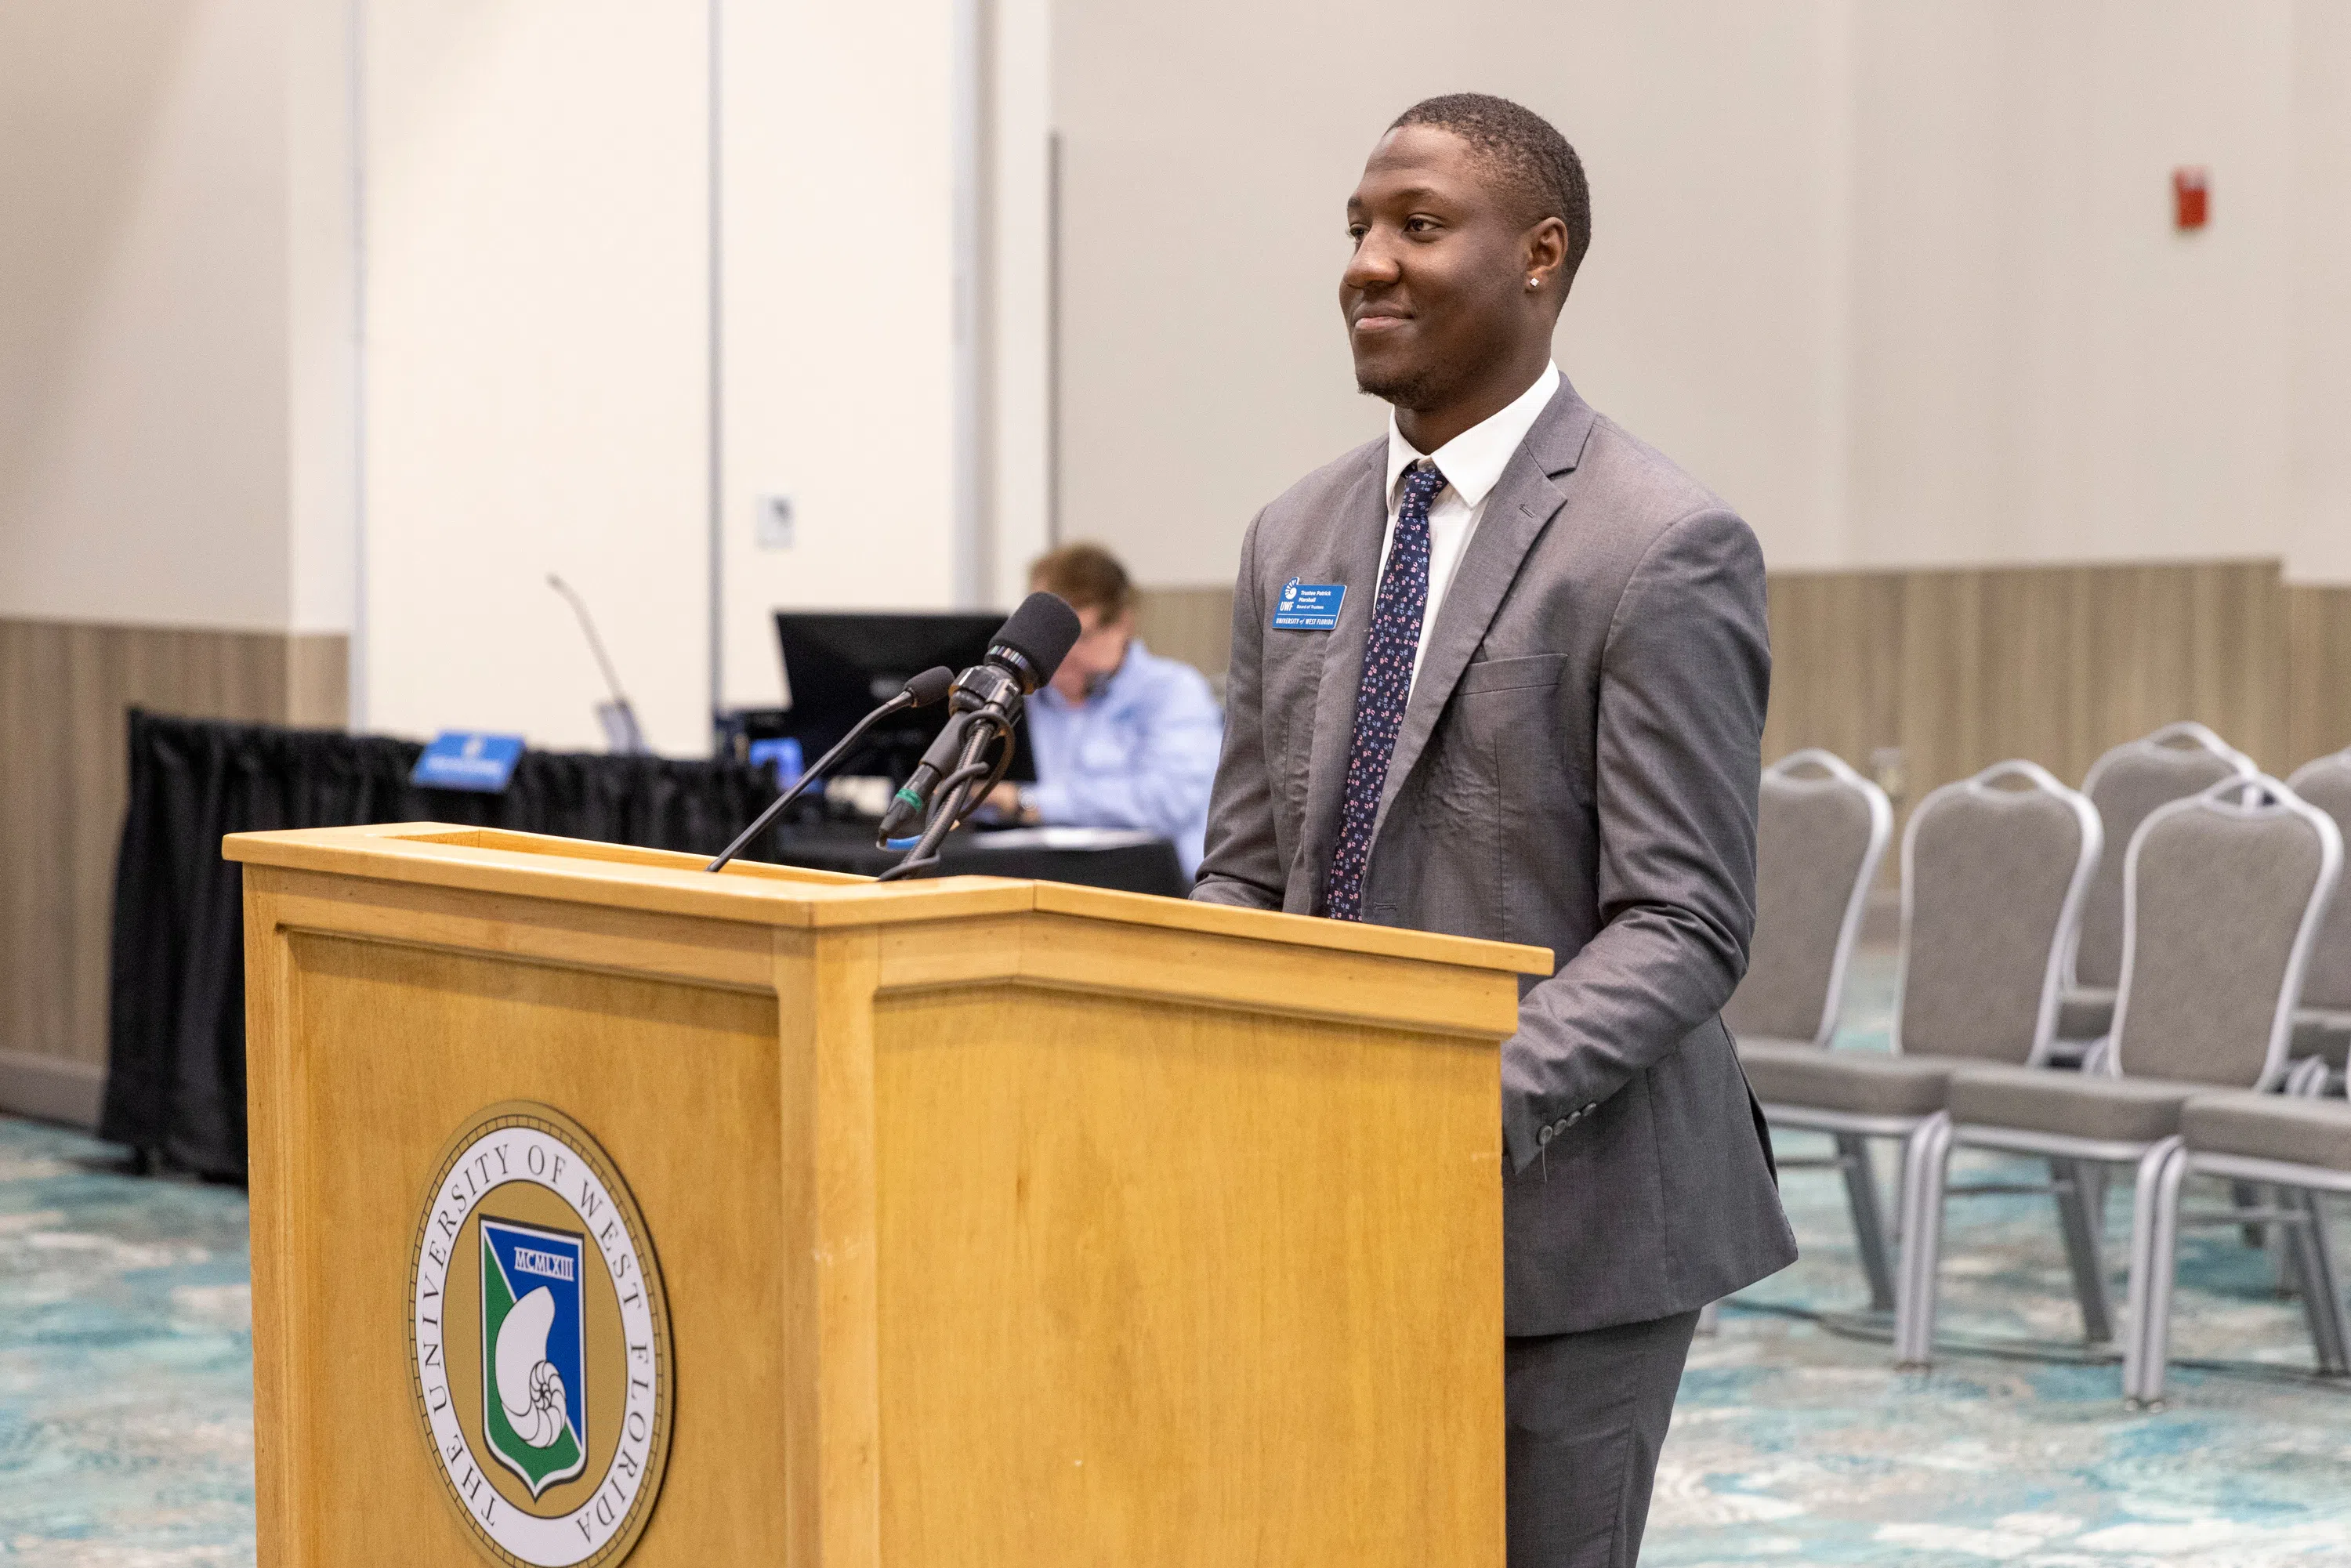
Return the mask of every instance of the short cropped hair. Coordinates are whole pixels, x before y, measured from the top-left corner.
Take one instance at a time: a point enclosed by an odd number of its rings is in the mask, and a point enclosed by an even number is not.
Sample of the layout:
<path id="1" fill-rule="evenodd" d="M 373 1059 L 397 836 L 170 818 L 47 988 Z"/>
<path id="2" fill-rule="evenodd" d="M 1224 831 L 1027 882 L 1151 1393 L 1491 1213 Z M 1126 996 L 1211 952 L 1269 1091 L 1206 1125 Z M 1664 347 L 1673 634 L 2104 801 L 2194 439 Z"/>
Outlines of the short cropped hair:
<path id="1" fill-rule="evenodd" d="M 1029 574 L 1032 586 L 1057 595 L 1077 611 L 1095 610 L 1103 622 L 1116 622 L 1134 607 L 1134 591 L 1125 569 L 1113 554 L 1098 543 L 1078 542 L 1058 548 L 1032 562 Z"/>
<path id="2" fill-rule="evenodd" d="M 1573 148 L 1548 120 L 1514 101 L 1488 94 L 1458 93 L 1426 99 L 1405 110 L 1389 129 L 1416 125 L 1446 130 L 1460 137 L 1489 164 L 1510 193 L 1520 202 L 1528 224 L 1550 215 L 1560 218 L 1567 229 L 1568 251 L 1563 270 L 1571 283 L 1589 246 L 1591 232 L 1590 199 L 1584 171 Z"/>

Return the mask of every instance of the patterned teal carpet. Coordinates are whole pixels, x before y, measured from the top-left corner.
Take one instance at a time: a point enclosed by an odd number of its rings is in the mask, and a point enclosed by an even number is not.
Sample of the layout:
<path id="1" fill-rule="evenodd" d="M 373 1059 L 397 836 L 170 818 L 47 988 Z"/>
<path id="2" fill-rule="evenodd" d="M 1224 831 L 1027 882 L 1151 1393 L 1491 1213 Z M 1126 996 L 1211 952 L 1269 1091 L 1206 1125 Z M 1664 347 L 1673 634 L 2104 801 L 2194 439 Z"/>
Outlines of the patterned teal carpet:
<path id="1" fill-rule="evenodd" d="M 0 1118 L 0 1557 L 30 1564 L 102 1564 L 111 1568 L 191 1568 L 253 1563 L 251 1359 L 246 1203 L 240 1190 L 173 1180 L 139 1179 L 110 1173 L 121 1152 L 55 1128 Z"/>
<path id="2" fill-rule="evenodd" d="M 2351 1563 L 2351 1390 L 2312 1381 L 2299 1312 L 2272 1292 L 2266 1261 L 2224 1231 L 2192 1232 L 2184 1250 L 2178 1353 L 2170 1410 L 2151 1416 L 2123 1409 L 2116 1367 L 2081 1354 L 2057 1232 L 2045 1197 L 1955 1200 L 1949 1234 L 1944 1357 L 1930 1378 L 1900 1377 L 1889 1370 L 1882 1327 L 1854 1312 L 1863 1296 L 1838 1185 L 1827 1172 L 1793 1171 L 1785 1190 L 1806 1253 L 1801 1263 L 1727 1306 L 1719 1337 L 1699 1342 L 1665 1453 L 1645 1563 L 1657 1568 L 1755 1563 L 1953 1568 L 2001 1562 L 2033 1568 L 2239 1568 Z M 0 1118 L 0 1558 L 26 1563 L 185 1568 L 253 1562 L 249 1301 L 245 1200 L 235 1190 L 112 1174 L 109 1147 L 53 1128 Z M 1882 956 L 1870 962 L 1850 1011 L 1855 1045 L 1882 1039 L 1889 976 Z M 2117 1264 L 2127 1223 L 2127 1189 L 2115 1194 L 2107 1252 Z"/>
<path id="3" fill-rule="evenodd" d="M 2168 1410 L 2132 1414 L 2120 1402 L 2118 1364 L 2085 1354 L 2052 1200 L 2041 1196 L 1954 1197 L 1948 1213 L 1938 1368 L 1926 1378 L 1894 1374 L 1885 1328 L 1857 1312 L 1866 1302 L 1838 1178 L 1815 1169 L 1790 1172 L 1783 1191 L 1804 1254 L 1797 1264 L 1726 1304 L 1719 1338 L 1698 1342 L 1663 1459 L 1644 1563 L 1659 1568 L 1758 1563 L 1949 1568 L 2002 1562 L 2032 1568 L 2239 1568 L 2351 1563 L 2351 1385 L 2310 1377 L 2310 1348 L 2298 1306 L 2275 1295 L 2265 1255 L 2240 1244 L 2234 1228 L 2197 1228 L 2184 1232 Z M 1859 964 L 1841 1045 L 1883 1049 L 1892 989 L 1892 955 L 1877 952 Z M 2119 1308 L 2130 1214 L 2127 1173 L 2110 1195 L 2105 1252 Z M 1990 1154 L 1960 1154 L 1954 1179 L 2042 1180 L 2046 1168 Z M 2351 1258 L 2351 1228 L 2338 1203 L 2335 1232 L 2339 1258 Z M 1827 1142 L 1790 1134 L 1782 1153 L 1826 1153 Z M 1879 1163 L 1881 1191 L 1893 1193 L 1890 1148 Z M 2222 1201 L 2218 1186 L 2198 1197 L 2205 1208 Z"/>

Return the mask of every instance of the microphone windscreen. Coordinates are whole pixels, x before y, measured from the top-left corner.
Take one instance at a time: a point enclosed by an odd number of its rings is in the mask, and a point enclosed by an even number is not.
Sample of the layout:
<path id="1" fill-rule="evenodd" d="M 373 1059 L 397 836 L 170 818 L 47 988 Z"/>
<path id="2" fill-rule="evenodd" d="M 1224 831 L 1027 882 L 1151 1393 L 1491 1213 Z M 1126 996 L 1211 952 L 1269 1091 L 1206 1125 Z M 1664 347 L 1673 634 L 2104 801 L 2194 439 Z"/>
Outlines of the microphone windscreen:
<path id="1" fill-rule="evenodd" d="M 913 677 L 904 684 L 904 691 L 912 698 L 914 707 L 928 706 L 943 700 L 948 695 L 954 678 L 953 672 L 944 666 L 935 666 Z"/>
<path id="2" fill-rule="evenodd" d="M 1010 615 L 991 642 L 991 647 L 1008 647 L 1019 653 L 1029 664 L 1040 685 L 1050 681 L 1082 632 L 1079 615 L 1066 601 L 1052 594 L 1042 591 L 1031 593 Z"/>

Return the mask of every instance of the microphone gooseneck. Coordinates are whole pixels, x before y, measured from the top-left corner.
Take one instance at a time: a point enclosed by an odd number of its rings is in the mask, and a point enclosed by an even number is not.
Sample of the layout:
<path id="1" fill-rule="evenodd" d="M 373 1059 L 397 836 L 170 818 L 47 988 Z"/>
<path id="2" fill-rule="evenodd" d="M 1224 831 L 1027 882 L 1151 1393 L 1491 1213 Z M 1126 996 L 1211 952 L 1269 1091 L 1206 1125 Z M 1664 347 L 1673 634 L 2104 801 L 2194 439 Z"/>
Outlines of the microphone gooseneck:
<path id="1" fill-rule="evenodd" d="M 909 680 L 899 693 L 859 721 L 841 741 L 829 749 L 704 869 L 716 873 L 741 852 L 791 802 L 825 776 L 873 726 L 886 716 L 907 709 L 931 706 L 949 695 L 954 676 L 942 665 L 926 670 Z"/>
<path id="2" fill-rule="evenodd" d="M 1083 632 L 1077 612 L 1057 596 L 1039 591 L 1023 601 L 992 639 L 982 663 L 957 674 L 950 693 L 950 719 L 905 784 L 894 796 L 880 824 L 876 841 L 886 847 L 919 821 L 926 823 L 920 838 L 902 862 L 883 873 L 880 880 L 900 880 L 937 865 L 937 846 L 1002 777 L 1012 760 L 1013 735 L 1028 696 L 1050 682 Z M 992 745 L 998 750 L 993 764 L 985 759 Z"/>
<path id="3" fill-rule="evenodd" d="M 609 750 L 632 754 L 650 751 L 632 703 L 624 692 L 583 597 L 557 573 L 547 573 L 548 585 L 566 600 L 574 612 L 612 697 L 609 705 L 598 705 L 598 716 L 606 726 Z"/>
<path id="4" fill-rule="evenodd" d="M 567 601 L 575 614 L 611 693 L 614 705 L 624 709 L 631 708 L 630 700 L 623 692 L 615 669 L 602 643 L 587 605 L 579 593 L 558 574 L 549 571 L 547 576 L 548 584 Z"/>

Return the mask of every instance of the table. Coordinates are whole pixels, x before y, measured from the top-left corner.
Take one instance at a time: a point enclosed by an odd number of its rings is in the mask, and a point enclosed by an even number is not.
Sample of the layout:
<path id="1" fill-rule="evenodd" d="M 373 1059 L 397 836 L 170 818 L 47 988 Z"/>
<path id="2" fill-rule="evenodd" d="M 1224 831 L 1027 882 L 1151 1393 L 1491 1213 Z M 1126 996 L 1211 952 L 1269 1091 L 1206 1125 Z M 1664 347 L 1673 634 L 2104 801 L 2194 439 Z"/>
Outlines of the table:
<path id="1" fill-rule="evenodd" d="M 1148 832 L 1092 828 L 1045 827 L 957 831 L 944 843 L 936 875 L 985 875 L 1071 883 L 1181 898 L 1187 895 L 1191 885 L 1169 841 Z M 782 863 L 867 875 L 877 874 L 904 858 L 902 852 L 875 847 L 872 821 L 836 819 L 780 828 L 772 836 L 765 852 Z"/>

